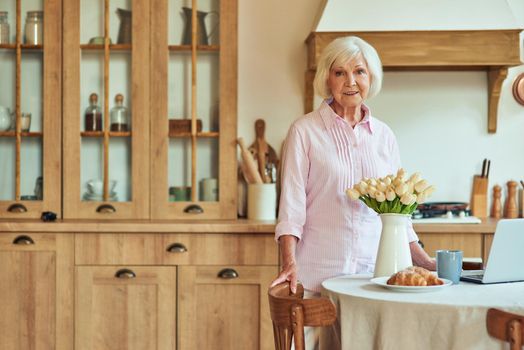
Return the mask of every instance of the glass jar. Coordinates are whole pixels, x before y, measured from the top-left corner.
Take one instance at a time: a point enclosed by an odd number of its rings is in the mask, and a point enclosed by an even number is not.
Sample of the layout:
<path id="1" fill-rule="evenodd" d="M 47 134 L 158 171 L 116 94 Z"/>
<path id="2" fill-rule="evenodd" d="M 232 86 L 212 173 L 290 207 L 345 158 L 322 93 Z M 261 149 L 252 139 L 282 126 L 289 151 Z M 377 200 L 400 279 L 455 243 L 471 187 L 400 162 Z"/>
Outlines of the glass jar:
<path id="1" fill-rule="evenodd" d="M 84 122 L 85 126 L 85 131 L 102 131 L 103 125 L 103 118 L 101 109 L 98 105 L 98 96 L 96 93 L 92 93 L 89 98 L 90 105 L 86 108 L 85 113 L 85 118 Z"/>
<path id="2" fill-rule="evenodd" d="M 8 20 L 8 12 L 4 11 L 0 11 L 0 44 L 9 44 L 9 29 L 10 31 Z"/>
<path id="3" fill-rule="evenodd" d="M 127 108 L 123 106 L 123 102 L 124 98 L 122 94 L 117 94 L 115 97 L 115 101 L 116 105 L 111 110 L 110 114 L 110 118 L 111 123 L 110 130 L 120 132 L 130 131 L 130 128 Z"/>
<path id="4" fill-rule="evenodd" d="M 31 45 L 43 45 L 43 11 L 28 11 L 27 13 L 25 27 L 25 43 Z"/>

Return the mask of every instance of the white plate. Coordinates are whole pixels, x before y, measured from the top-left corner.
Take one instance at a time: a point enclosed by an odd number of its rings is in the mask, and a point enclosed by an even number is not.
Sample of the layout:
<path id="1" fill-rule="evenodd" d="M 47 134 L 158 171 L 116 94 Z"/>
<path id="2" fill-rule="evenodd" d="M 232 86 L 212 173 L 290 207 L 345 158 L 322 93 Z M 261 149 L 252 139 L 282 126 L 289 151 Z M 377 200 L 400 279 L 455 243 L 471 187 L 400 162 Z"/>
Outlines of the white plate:
<path id="1" fill-rule="evenodd" d="M 386 284 L 389 277 L 385 276 L 387 277 L 382 277 L 372 278 L 370 281 L 375 284 L 394 291 L 401 292 L 411 292 L 415 293 L 428 292 L 436 291 L 449 286 L 452 285 L 452 281 L 446 279 L 440 278 L 444 283 L 443 285 L 427 286 L 408 286 L 390 285 Z"/>

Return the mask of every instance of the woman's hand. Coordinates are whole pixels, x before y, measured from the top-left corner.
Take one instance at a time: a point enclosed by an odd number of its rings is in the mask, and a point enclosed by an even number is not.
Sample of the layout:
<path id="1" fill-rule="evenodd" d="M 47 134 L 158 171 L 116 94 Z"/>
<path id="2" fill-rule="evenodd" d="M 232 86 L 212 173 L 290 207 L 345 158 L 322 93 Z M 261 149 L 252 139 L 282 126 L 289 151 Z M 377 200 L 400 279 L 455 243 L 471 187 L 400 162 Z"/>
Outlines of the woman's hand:
<path id="1" fill-rule="evenodd" d="M 291 282 L 290 283 L 290 287 L 292 294 L 296 293 L 297 283 L 297 272 L 296 263 L 292 262 L 284 266 L 282 270 L 276 279 L 271 283 L 270 288 L 271 288 L 278 284 L 287 281 Z"/>
<path id="2" fill-rule="evenodd" d="M 271 288 L 278 284 L 286 281 L 290 281 L 290 288 L 292 293 L 296 293 L 297 283 L 297 268 L 295 260 L 295 252 L 296 246 L 298 239 L 294 235 L 288 234 L 289 235 L 284 235 L 279 238 L 279 242 L 280 246 L 283 268 L 279 275 L 271 284 L 269 288 Z"/>

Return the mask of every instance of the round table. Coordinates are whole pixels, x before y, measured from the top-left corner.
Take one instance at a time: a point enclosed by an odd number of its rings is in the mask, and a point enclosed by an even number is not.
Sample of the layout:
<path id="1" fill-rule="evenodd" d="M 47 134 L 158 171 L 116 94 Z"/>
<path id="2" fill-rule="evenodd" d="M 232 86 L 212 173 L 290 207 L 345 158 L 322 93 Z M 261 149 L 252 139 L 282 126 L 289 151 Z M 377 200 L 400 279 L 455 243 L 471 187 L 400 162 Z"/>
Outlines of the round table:
<path id="1" fill-rule="evenodd" d="M 341 349 L 476 349 L 506 349 L 508 344 L 490 337 L 486 329 L 486 313 L 489 308 L 493 307 L 524 315 L 524 282 L 483 285 L 462 282 L 457 285 L 448 286 L 432 292 L 418 293 L 409 293 L 390 290 L 371 282 L 372 275 L 352 275 L 329 279 L 323 282 L 323 294 L 331 298 L 337 307 L 340 326 L 340 341 L 338 335 L 321 335 L 321 350 L 335 348 L 332 341 L 340 342 Z"/>

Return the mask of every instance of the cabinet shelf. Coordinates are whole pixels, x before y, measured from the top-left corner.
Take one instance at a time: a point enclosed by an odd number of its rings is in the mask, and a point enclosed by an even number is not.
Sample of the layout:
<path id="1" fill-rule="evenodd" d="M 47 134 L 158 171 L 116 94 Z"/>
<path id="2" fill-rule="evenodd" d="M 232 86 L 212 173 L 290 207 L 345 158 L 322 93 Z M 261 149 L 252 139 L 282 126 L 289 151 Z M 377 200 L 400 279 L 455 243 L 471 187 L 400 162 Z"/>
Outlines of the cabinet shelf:
<path id="1" fill-rule="evenodd" d="M 42 137 L 43 133 L 41 132 L 22 132 L 19 134 L 23 137 Z M 16 135 L 15 131 L 0 131 L 0 137 L 15 137 Z"/>
<path id="2" fill-rule="evenodd" d="M 132 49 L 132 44 L 110 44 L 109 46 L 109 50 L 112 51 L 131 51 Z M 91 51 L 103 51 L 104 49 L 104 45 L 100 44 L 83 44 L 79 46 L 82 50 Z"/>
<path id="3" fill-rule="evenodd" d="M 197 138 L 218 138 L 219 136 L 219 132 L 199 132 L 195 134 Z M 188 138 L 192 136 L 193 135 L 189 132 L 170 132 L 169 135 L 170 138 Z"/>
<path id="4" fill-rule="evenodd" d="M 102 131 L 82 131 L 81 134 L 82 137 L 104 137 L 104 132 Z M 130 137 L 131 135 L 131 131 L 126 132 L 122 132 L 110 131 L 108 133 L 110 137 Z"/>
<path id="5" fill-rule="evenodd" d="M 218 45 L 197 45 L 197 51 L 210 52 L 219 52 L 220 50 L 220 46 Z M 169 51 L 187 52 L 191 52 L 191 45 L 168 45 Z"/>
<path id="6" fill-rule="evenodd" d="M 20 46 L 22 50 L 42 50 L 44 49 L 43 45 L 37 45 L 25 44 L 21 44 Z M 0 44 L 0 49 L 13 49 L 13 50 L 17 48 L 17 44 Z"/>

